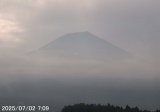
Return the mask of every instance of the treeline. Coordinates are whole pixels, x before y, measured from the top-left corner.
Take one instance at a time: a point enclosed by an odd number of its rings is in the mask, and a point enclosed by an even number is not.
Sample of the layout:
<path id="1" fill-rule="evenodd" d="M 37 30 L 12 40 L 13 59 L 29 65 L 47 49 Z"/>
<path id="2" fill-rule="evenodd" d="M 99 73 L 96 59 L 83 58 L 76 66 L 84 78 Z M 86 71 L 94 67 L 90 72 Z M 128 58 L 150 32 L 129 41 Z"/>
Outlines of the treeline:
<path id="1" fill-rule="evenodd" d="M 73 105 L 66 106 L 64 107 L 61 112 L 150 112 L 152 111 L 145 110 L 141 110 L 137 107 L 132 108 L 129 106 L 128 105 L 124 108 L 123 108 L 119 106 L 109 105 L 111 104 L 106 105 L 102 105 L 98 104 L 99 105 L 93 104 L 87 104 L 82 103 Z M 153 111 L 156 112 L 160 112 L 160 110 L 155 110 L 157 111 Z"/>

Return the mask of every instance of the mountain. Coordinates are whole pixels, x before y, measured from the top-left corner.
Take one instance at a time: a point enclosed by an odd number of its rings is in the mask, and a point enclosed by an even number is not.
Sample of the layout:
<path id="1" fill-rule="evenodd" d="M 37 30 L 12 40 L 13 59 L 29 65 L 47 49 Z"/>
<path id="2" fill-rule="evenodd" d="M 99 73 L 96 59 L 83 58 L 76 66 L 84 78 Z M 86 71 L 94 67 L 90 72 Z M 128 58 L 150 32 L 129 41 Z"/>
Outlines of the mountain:
<path id="1" fill-rule="evenodd" d="M 74 33 L 70 33 L 62 36 L 57 39 L 52 41 L 46 45 L 37 50 L 36 52 L 46 55 L 56 57 L 69 57 L 73 58 L 96 59 L 116 59 L 120 59 L 129 57 L 130 54 L 124 50 L 112 44 L 107 41 L 96 36 L 88 32 L 78 32 Z"/>

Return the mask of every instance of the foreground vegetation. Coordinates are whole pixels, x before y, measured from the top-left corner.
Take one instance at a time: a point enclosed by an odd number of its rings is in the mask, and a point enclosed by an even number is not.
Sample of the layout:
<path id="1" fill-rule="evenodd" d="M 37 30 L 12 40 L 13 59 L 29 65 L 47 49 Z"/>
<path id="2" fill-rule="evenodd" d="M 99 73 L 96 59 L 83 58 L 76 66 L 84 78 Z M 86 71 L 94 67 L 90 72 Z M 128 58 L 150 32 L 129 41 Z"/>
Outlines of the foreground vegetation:
<path id="1" fill-rule="evenodd" d="M 109 104 L 107 105 L 103 105 L 97 104 L 99 105 L 93 104 L 87 104 L 82 103 L 73 105 L 66 106 L 64 107 L 61 112 L 150 112 L 152 111 L 145 110 L 141 110 L 137 107 L 132 108 L 129 106 L 128 105 L 124 108 L 123 108 L 119 106 L 114 106 Z M 160 112 L 160 110 L 155 110 L 157 111 L 153 111 L 156 112 Z"/>

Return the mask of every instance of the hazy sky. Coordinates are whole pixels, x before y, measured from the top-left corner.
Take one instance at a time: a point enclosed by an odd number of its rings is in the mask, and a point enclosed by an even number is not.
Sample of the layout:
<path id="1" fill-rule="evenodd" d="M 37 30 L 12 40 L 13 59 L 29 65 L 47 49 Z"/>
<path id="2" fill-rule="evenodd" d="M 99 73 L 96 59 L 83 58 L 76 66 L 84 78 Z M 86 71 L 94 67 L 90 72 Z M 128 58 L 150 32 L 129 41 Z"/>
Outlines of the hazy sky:
<path id="1" fill-rule="evenodd" d="M 6 0 L 1 0 L 0 3 L 0 47 L 1 51 L 18 51 L 24 53 L 31 51 L 40 47 L 50 41 L 66 33 L 84 31 L 88 31 L 117 45 L 136 55 L 143 57 L 147 55 L 153 48 L 151 47 L 159 47 L 156 42 L 159 41 L 159 32 L 160 22 L 159 24 L 160 17 L 159 12 L 160 8 L 159 6 L 160 4 L 158 0 L 120 0 L 82 0 L 12 0 L 14 1 Z"/>
<path id="2" fill-rule="evenodd" d="M 2 81 L 13 80 L 15 75 L 22 75 L 22 77 L 26 75 L 31 76 L 38 74 L 42 75 L 46 74 L 50 75 L 55 74 L 62 74 L 67 73 L 71 75 L 77 74 L 75 77 L 79 75 L 84 76 L 87 74 L 95 74 L 92 76 L 98 77 L 98 74 L 104 74 L 112 77 L 112 78 L 116 77 L 116 80 L 122 76 L 124 77 L 128 75 L 134 85 L 136 79 L 142 78 L 149 80 L 146 78 L 153 79 L 148 82 L 150 83 L 145 82 L 144 90 L 152 90 L 158 82 L 154 82 L 160 74 L 159 68 L 160 68 L 160 31 L 160 0 L 0 0 L 0 69 L 1 77 L 10 77 Z M 136 60 L 128 60 L 124 62 L 108 64 L 89 60 L 79 61 L 56 59 L 42 59 L 39 57 L 30 59 L 22 56 L 39 48 L 49 42 L 67 33 L 77 32 L 81 32 L 83 31 L 87 31 L 92 33 L 129 52 L 135 56 Z M 159 100 L 154 100 L 155 105 L 152 107 L 158 107 L 156 103 Z M 159 87 L 154 93 L 156 94 L 160 91 Z M 145 89 L 150 85 L 152 89 Z M 151 104 L 142 105 L 146 107 Z M 156 99 L 160 98 L 158 94 Z M 115 103 L 113 98 L 111 102 Z M 144 96 L 141 90 L 142 94 L 139 96 Z M 116 93 L 119 90 L 115 89 Z M 122 74 L 119 77 L 118 74 Z M 136 86 L 132 87 L 136 89 Z"/>
<path id="3" fill-rule="evenodd" d="M 88 31 L 108 41 L 117 46 L 118 46 L 131 53 L 138 59 L 145 61 L 152 64 L 152 66 L 158 70 L 159 66 L 160 47 L 159 43 L 160 41 L 159 36 L 160 22 L 159 24 L 160 16 L 159 12 L 160 8 L 159 5 L 160 5 L 159 1 L 155 0 L 129 0 L 113 0 L 61 0 L 12 0 L 14 1 L 6 0 L 0 0 L 0 48 L 1 58 L 9 58 L 13 55 L 24 55 L 29 52 L 37 49 L 49 42 L 67 33 L 77 32 L 84 31 Z"/>

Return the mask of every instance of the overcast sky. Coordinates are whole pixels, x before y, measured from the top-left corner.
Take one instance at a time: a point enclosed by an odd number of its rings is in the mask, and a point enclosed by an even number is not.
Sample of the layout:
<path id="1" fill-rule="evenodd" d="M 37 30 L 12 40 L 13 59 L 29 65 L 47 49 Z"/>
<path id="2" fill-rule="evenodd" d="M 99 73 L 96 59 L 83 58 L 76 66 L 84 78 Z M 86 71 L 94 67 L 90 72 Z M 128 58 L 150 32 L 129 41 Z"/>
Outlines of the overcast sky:
<path id="1" fill-rule="evenodd" d="M 95 74 L 102 74 L 109 73 L 113 79 L 113 73 L 118 78 L 119 78 L 118 74 L 123 74 L 123 76 L 132 76 L 129 78 L 139 78 L 142 76 L 144 79 L 148 77 L 153 80 L 146 84 L 156 84 L 155 82 L 153 83 L 158 76 L 160 72 L 159 70 L 160 66 L 160 43 L 160 1 L 158 0 L 0 0 L 0 69 L 1 77 L 5 76 L 9 76 L 8 80 L 13 80 L 13 74 L 27 75 L 31 76 L 35 74 L 39 74 L 44 75 L 46 72 L 50 75 L 54 73 L 61 73 L 61 74 L 73 72 L 72 75 L 76 73 L 86 75 L 82 73 Z M 65 34 L 75 32 L 82 32 L 87 31 L 92 33 L 97 36 L 104 39 L 117 46 L 127 51 L 135 56 L 137 60 L 129 60 L 129 62 L 107 64 L 86 60 L 80 62 L 76 62 L 76 64 L 70 60 L 62 60 L 58 63 L 56 59 L 50 60 L 44 60 L 40 58 L 31 60 L 27 58 L 17 56 L 20 55 L 25 55 L 29 52 L 33 51 L 41 47 L 51 41 Z M 157 100 L 159 97 L 157 94 Z M 53 69 L 52 67 L 56 67 Z"/>
<path id="2" fill-rule="evenodd" d="M 143 57 L 150 54 L 153 47 L 159 47 L 156 42 L 159 41 L 160 16 L 159 12 L 160 8 L 160 1 L 156 0 L 120 0 L 81 0 L 12 0 L 1 0 L 0 3 L 0 51 L 11 52 L 9 51 L 24 53 L 31 51 L 40 47 L 64 34 L 74 32 L 84 31 L 88 31 L 130 52 L 135 54 L 135 55 Z"/>
<path id="3" fill-rule="evenodd" d="M 160 1 L 156 0 L 120 0 L 122 1 L 116 0 L 11 0 L 0 0 L 0 52 L 2 58 L 7 56 L 18 55 L 24 55 L 29 52 L 33 51 L 41 47 L 51 41 L 67 33 L 86 31 L 90 32 L 131 53 L 139 59 L 152 63 L 154 67 L 158 68 L 159 66 L 160 46 L 159 41 L 160 43 L 160 31 L 159 33 L 160 27 Z"/>

